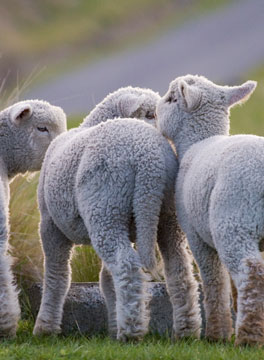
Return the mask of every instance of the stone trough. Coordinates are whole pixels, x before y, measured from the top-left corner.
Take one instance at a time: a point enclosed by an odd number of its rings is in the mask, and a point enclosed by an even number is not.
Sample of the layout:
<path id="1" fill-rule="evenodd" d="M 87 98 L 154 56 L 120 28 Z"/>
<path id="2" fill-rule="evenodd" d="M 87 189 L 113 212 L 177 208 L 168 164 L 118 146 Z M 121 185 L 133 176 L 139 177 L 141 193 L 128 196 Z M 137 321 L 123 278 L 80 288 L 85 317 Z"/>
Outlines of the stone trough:
<path id="1" fill-rule="evenodd" d="M 76 332 L 87 335 L 93 335 L 107 332 L 107 312 L 103 297 L 100 292 L 98 283 L 72 283 L 64 306 L 64 311 L 62 325 L 62 333 L 65 334 Z M 148 290 L 151 296 L 150 307 L 150 332 L 162 335 L 170 335 L 172 331 L 172 309 L 166 289 L 165 284 L 153 282 L 154 283 L 149 283 Z M 35 284 L 27 291 L 33 315 L 36 316 L 39 309 L 42 289 L 40 284 Z"/>

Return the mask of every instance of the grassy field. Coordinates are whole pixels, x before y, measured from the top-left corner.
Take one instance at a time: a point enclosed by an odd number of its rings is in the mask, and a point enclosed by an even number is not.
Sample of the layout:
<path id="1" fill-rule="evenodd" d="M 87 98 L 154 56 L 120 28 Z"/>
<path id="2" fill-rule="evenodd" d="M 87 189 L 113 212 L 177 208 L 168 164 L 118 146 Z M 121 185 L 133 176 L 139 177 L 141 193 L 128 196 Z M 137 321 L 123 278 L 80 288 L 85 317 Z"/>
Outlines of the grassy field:
<path id="1" fill-rule="evenodd" d="M 156 336 L 147 336 L 143 342 L 135 344 L 121 344 L 106 337 L 99 337 L 87 338 L 80 335 L 65 337 L 60 336 L 56 337 L 36 338 L 31 335 L 33 326 L 31 322 L 24 321 L 20 323 L 16 340 L 2 340 L 0 347 L 0 360 L 55 360 L 59 359 L 76 360 L 86 359 L 93 360 L 156 360 L 160 359 L 169 360 L 263 360 L 264 350 L 256 348 L 235 348 L 233 343 L 223 344 L 211 344 L 204 340 L 185 340 L 173 342 L 169 339 Z"/>
<path id="2" fill-rule="evenodd" d="M 264 136 L 264 65 L 262 67 L 256 70 L 249 73 L 243 80 L 258 80 L 258 85 L 255 91 L 251 97 L 246 103 L 241 106 L 238 106 L 231 110 L 231 134 L 246 133 Z"/>

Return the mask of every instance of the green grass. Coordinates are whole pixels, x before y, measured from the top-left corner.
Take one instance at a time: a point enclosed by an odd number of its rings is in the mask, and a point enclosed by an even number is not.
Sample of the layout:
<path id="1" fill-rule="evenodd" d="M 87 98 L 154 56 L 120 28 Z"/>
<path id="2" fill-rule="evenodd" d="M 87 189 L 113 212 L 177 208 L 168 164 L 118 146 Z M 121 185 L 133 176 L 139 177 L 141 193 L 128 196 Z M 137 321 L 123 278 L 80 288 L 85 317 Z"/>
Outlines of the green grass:
<path id="1" fill-rule="evenodd" d="M 258 85 L 255 91 L 249 100 L 240 106 L 238 106 L 231 110 L 231 134 L 245 133 L 259 135 L 264 137 L 264 65 L 258 69 L 249 73 L 242 81 L 251 80 L 258 80 Z"/>
<path id="2" fill-rule="evenodd" d="M 89 338 L 79 335 L 65 337 L 61 336 L 58 337 L 54 336 L 42 338 L 37 338 L 32 336 L 32 328 L 33 326 L 31 322 L 23 321 L 20 324 L 16 339 L 8 340 L 2 340 L 0 347 L 0 360 L 53 360 L 60 359 L 79 360 L 83 359 L 96 360 L 149 360 L 151 359 L 156 360 L 160 359 L 169 360 L 243 360 L 262 360 L 264 355 L 264 350 L 256 348 L 235 348 L 233 342 L 226 344 L 211 344 L 203 340 L 188 340 L 173 342 L 170 339 L 157 336 L 148 335 L 143 342 L 134 344 L 124 344 L 111 340 L 107 337 L 100 336 Z"/>

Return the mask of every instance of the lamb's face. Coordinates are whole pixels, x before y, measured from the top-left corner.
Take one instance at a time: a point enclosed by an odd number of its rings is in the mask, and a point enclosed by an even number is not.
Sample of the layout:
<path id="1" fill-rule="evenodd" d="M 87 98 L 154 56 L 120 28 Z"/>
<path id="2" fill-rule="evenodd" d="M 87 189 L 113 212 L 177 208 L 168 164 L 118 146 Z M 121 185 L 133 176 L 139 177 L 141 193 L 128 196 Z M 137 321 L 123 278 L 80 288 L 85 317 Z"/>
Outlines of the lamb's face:
<path id="1" fill-rule="evenodd" d="M 188 75 L 180 77 L 171 82 L 168 92 L 162 97 L 158 103 L 156 112 L 158 121 L 157 125 L 161 132 L 169 138 L 174 138 L 178 132 L 184 128 L 188 128 L 188 131 L 199 129 L 204 126 L 206 120 L 210 120 L 209 126 L 216 129 L 227 129 L 229 125 L 228 113 L 231 106 L 242 101 L 246 98 L 253 92 L 256 86 L 256 82 L 249 81 L 240 86 L 233 87 L 223 86 L 219 86 L 213 83 L 204 77 Z M 219 125 L 219 119 L 224 122 Z"/>
<path id="2" fill-rule="evenodd" d="M 145 89 L 128 87 L 129 88 L 124 88 L 119 90 L 119 95 L 120 93 L 119 99 L 120 117 L 129 118 L 134 118 L 141 119 L 154 126 L 155 126 L 155 111 L 157 103 L 160 99 L 159 95 L 153 91 L 149 89 Z"/>
<path id="3" fill-rule="evenodd" d="M 40 169 L 43 160 L 47 149 L 52 140 L 57 136 L 66 130 L 66 116 L 61 108 L 53 106 L 46 102 L 35 100 L 25 101 L 16 104 L 10 107 L 9 114 L 10 126 L 13 130 L 12 132 L 16 139 L 17 146 L 21 147 L 20 151 L 24 153 L 25 157 L 31 160 L 27 170 L 35 171 Z"/>
<path id="4" fill-rule="evenodd" d="M 138 119 L 142 119 L 143 120 L 151 125 L 155 126 L 156 125 L 155 114 L 155 110 L 160 97 L 156 94 L 155 93 L 151 94 L 147 93 L 149 94 L 142 94 L 142 95 L 139 99 L 139 105 L 137 109 L 133 114 L 133 117 Z"/>

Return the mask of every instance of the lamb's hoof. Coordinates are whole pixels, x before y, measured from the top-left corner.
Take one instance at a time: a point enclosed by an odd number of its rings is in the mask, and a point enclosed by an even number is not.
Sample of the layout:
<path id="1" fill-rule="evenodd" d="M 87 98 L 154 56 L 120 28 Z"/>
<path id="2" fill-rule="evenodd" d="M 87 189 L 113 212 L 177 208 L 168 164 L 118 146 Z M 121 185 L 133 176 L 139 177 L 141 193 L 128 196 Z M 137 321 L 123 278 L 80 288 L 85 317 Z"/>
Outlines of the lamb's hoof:
<path id="1" fill-rule="evenodd" d="M 119 330 L 117 336 L 117 340 L 125 343 L 130 342 L 138 342 L 142 340 L 145 334 L 146 333 L 138 332 L 130 332 L 122 330 Z"/>
<path id="2" fill-rule="evenodd" d="M 229 327 L 214 326 L 216 327 L 211 326 L 206 329 L 205 338 L 210 342 L 221 342 L 226 343 L 224 342 L 230 341 L 231 337 L 233 333 L 233 328 L 228 326 Z"/>
<path id="3" fill-rule="evenodd" d="M 0 325 L 0 338 L 12 338 L 16 336 L 17 324 L 17 323 L 13 325 L 8 327 L 2 328 L 1 327 Z"/>
<path id="4" fill-rule="evenodd" d="M 187 326 L 184 328 L 183 327 L 179 329 L 179 327 L 174 327 L 173 333 L 172 336 L 172 340 L 187 339 L 187 338 L 200 339 L 200 331 L 201 333 L 200 325 L 199 325 L 195 327 L 191 327 Z"/>
<path id="5" fill-rule="evenodd" d="M 116 340 L 117 338 L 117 331 L 116 327 L 115 329 L 110 328 L 112 329 L 109 328 L 108 330 L 108 334 L 111 339 Z"/>
<path id="6" fill-rule="evenodd" d="M 60 333 L 61 333 L 61 328 L 58 326 L 54 326 L 54 325 L 38 319 L 34 327 L 33 334 L 33 335 L 37 336 L 41 336 L 56 335 Z"/>
<path id="7" fill-rule="evenodd" d="M 200 339 L 200 331 L 193 332 L 187 331 L 189 332 L 183 332 L 179 334 L 180 333 L 173 332 L 171 338 L 172 341 L 174 341 L 186 339 L 194 339 L 192 340 Z"/>
<path id="8" fill-rule="evenodd" d="M 264 345 L 264 335 L 260 333 L 258 334 L 257 334 L 253 332 L 247 332 L 243 331 L 243 332 L 238 331 L 238 334 L 235 341 L 235 346 L 256 346 L 260 347 Z"/>
<path id="9" fill-rule="evenodd" d="M 205 336 L 205 337 L 207 341 L 212 343 L 217 342 L 225 343 L 231 340 L 231 333 L 217 333 L 219 334 L 214 333 L 208 334 L 208 332 Z"/>

